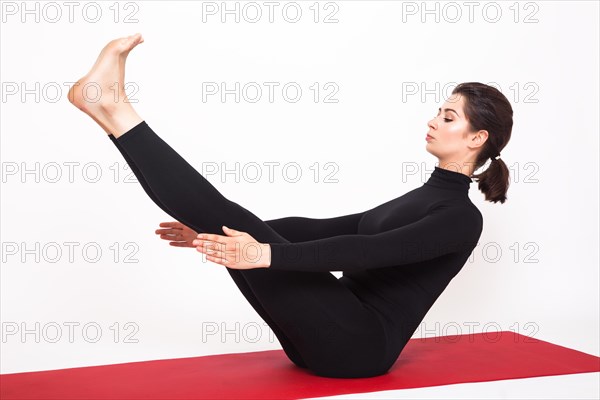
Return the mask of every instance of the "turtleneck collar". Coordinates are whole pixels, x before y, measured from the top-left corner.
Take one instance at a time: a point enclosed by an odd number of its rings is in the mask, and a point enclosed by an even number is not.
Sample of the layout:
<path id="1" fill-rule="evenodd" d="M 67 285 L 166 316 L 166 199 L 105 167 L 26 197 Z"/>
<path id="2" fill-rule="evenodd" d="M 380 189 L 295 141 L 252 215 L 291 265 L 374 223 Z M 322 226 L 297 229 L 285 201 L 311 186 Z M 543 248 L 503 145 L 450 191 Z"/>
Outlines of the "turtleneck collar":
<path id="1" fill-rule="evenodd" d="M 467 193 L 470 188 L 470 184 L 473 180 L 464 174 L 435 166 L 434 170 L 425 184 L 431 186 L 446 189 L 461 191 Z"/>

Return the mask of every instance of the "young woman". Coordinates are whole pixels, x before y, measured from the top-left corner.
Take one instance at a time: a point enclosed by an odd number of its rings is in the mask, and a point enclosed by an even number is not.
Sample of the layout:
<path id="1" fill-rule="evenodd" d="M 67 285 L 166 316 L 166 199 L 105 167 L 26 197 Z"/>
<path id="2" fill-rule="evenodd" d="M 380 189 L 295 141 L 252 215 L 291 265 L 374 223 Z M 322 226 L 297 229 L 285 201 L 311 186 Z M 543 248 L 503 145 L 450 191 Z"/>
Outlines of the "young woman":
<path id="1" fill-rule="evenodd" d="M 143 40 L 140 33 L 109 42 L 102 50 L 91 71 L 69 89 L 69 101 L 96 121 L 106 132 L 127 162 L 150 198 L 177 221 L 161 224 L 156 233 L 175 246 L 195 248 L 213 262 L 223 265 L 247 300 L 271 328 L 291 362 L 319 376 L 342 378 L 370 377 L 387 373 L 430 308 L 452 279 L 462 268 L 479 240 L 483 226 L 482 215 L 468 197 L 473 177 L 488 201 L 505 203 L 510 174 L 499 153 L 510 139 L 513 111 L 507 99 L 495 88 L 476 82 L 459 84 L 429 124 L 426 150 L 438 158 L 439 164 L 423 185 L 397 198 L 360 213 L 324 219 L 292 217 L 263 221 L 248 210 L 226 198 L 151 129 L 128 102 L 115 102 L 111 93 L 113 82 L 119 82 L 119 99 L 125 99 L 124 86 L 125 61 L 130 51 Z M 100 86 L 107 95 L 94 102 L 86 101 L 83 88 L 90 83 Z M 491 164 L 482 174 L 473 173 L 489 160 Z M 344 271 L 339 279 L 329 271 Z"/>

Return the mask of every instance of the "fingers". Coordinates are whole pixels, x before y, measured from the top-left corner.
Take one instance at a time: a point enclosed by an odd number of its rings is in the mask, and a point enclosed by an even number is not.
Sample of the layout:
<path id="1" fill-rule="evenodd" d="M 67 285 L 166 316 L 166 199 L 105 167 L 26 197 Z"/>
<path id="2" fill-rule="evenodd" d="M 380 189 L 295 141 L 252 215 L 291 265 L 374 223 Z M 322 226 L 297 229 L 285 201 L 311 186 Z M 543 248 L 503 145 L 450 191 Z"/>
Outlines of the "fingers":
<path id="1" fill-rule="evenodd" d="M 222 230 L 229 236 L 241 236 L 245 234 L 245 232 L 242 232 L 228 227 L 224 225 L 223 224 Z"/>
<path id="2" fill-rule="evenodd" d="M 197 246 L 196 249 L 199 252 L 205 254 L 207 259 L 210 261 L 219 263 L 224 265 L 228 262 L 227 258 L 228 256 L 233 257 L 236 255 L 231 252 L 227 252 L 225 246 L 216 244 L 210 244 L 203 246 Z"/>
<path id="3" fill-rule="evenodd" d="M 215 263 L 220 264 L 224 266 L 228 266 L 232 263 L 230 261 L 225 258 L 217 256 L 217 257 L 209 255 L 206 255 L 207 260 L 208 260 Z"/>
<path id="4" fill-rule="evenodd" d="M 227 243 L 217 242 L 205 240 L 201 240 L 197 239 L 192 241 L 192 244 L 199 248 L 199 249 L 206 250 L 224 251 L 227 250 Z"/>
<path id="5" fill-rule="evenodd" d="M 170 222 L 162 222 L 158 225 L 161 227 L 180 227 L 181 225 L 181 223 L 177 221 L 174 221 Z"/>
<path id="6" fill-rule="evenodd" d="M 222 243 L 207 241 L 199 240 L 195 240 L 191 243 L 195 246 L 197 251 L 206 255 L 211 256 L 217 258 L 223 258 L 226 254 L 231 253 L 231 249 L 228 248 L 226 243 Z"/>
<path id="7" fill-rule="evenodd" d="M 181 234 L 183 230 L 179 229 L 158 229 L 154 231 L 157 234 Z"/>
<path id="8" fill-rule="evenodd" d="M 225 242 L 225 240 L 230 238 L 227 236 L 215 234 L 206 233 L 202 233 L 197 235 L 197 239 L 209 241 L 218 242 Z"/>
<path id="9" fill-rule="evenodd" d="M 175 247 L 187 247 L 194 248 L 195 246 L 186 241 L 176 242 L 173 241 L 168 244 Z"/>
<path id="10" fill-rule="evenodd" d="M 164 240 L 179 241 L 188 241 L 181 235 L 160 235 L 160 238 Z"/>
<path id="11" fill-rule="evenodd" d="M 210 261 L 223 263 L 227 254 L 232 250 L 231 246 L 235 246 L 235 243 L 229 237 L 216 234 L 203 233 L 198 235 L 196 239 L 192 241 L 192 244 L 196 246 L 197 251 L 205 254 Z"/>
<path id="12" fill-rule="evenodd" d="M 181 229 L 168 229 L 164 228 L 166 229 L 159 229 L 155 230 L 155 234 L 161 235 L 160 236 L 160 238 L 165 240 L 180 241 L 187 241 L 188 238 L 184 237 L 183 232 Z"/>

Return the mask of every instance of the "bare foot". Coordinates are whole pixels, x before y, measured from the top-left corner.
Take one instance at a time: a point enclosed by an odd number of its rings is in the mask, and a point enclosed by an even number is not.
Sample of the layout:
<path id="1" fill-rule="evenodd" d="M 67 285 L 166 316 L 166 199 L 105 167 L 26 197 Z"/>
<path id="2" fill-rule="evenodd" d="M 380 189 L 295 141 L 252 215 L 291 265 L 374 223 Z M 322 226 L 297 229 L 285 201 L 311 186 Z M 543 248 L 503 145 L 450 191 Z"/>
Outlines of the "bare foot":
<path id="1" fill-rule="evenodd" d="M 71 103 L 94 119 L 109 134 L 117 130 L 123 130 L 118 125 L 131 125 L 133 120 L 132 113 L 135 113 L 125 94 L 124 86 L 125 78 L 125 65 L 128 54 L 136 46 L 144 41 L 140 33 L 110 41 L 101 51 L 95 63 L 89 72 L 75 83 L 69 90 L 68 98 Z M 119 121 L 115 123 L 114 118 L 118 115 L 124 116 L 129 122 Z"/>

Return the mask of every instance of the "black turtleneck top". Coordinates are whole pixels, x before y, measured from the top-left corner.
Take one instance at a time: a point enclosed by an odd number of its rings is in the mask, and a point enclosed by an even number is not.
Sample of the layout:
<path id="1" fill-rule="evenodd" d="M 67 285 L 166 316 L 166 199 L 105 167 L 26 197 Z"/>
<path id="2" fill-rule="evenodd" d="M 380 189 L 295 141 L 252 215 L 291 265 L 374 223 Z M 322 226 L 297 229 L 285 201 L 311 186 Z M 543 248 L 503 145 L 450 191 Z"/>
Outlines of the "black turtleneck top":
<path id="1" fill-rule="evenodd" d="M 349 215 L 324 219 L 289 217 L 265 222 L 292 243 L 269 243 L 271 250 L 271 269 L 276 270 L 315 271 L 343 271 L 342 281 L 359 297 L 390 319 L 395 319 L 400 309 L 402 314 L 421 319 L 453 278 L 463 267 L 479 240 L 483 226 L 483 218 L 477 207 L 471 202 L 468 193 L 472 179 L 461 173 L 436 167 L 429 178 L 422 186 L 367 211 Z"/>

